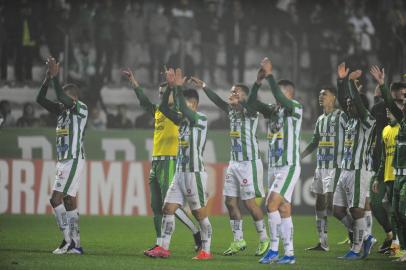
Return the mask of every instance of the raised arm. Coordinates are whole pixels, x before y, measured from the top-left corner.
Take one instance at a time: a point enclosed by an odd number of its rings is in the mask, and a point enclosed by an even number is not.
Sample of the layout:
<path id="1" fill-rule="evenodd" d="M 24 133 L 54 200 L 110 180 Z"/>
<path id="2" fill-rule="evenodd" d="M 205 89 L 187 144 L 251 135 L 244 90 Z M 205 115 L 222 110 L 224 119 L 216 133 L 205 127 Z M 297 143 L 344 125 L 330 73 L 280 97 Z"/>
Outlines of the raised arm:
<path id="1" fill-rule="evenodd" d="M 337 81 L 337 88 L 338 90 L 337 97 L 339 105 L 344 111 L 347 111 L 347 106 L 346 99 L 350 94 L 349 95 L 348 84 L 348 79 L 347 77 L 349 73 L 349 69 L 346 66 L 344 62 L 338 66 L 337 73 L 338 76 Z"/>
<path id="2" fill-rule="evenodd" d="M 47 62 L 49 73 L 50 78 L 52 78 L 52 81 L 57 98 L 57 99 L 67 107 L 70 108 L 74 106 L 75 105 L 75 101 L 70 97 L 65 94 L 58 80 L 57 76 L 59 72 L 59 65 L 53 57 L 48 57 Z"/>
<path id="3" fill-rule="evenodd" d="M 174 123 L 177 125 L 179 125 L 182 119 L 180 114 L 176 111 L 170 108 L 168 103 L 170 94 L 171 94 L 172 90 L 170 87 L 167 87 L 164 92 L 162 98 L 161 105 L 160 103 L 159 109 L 162 113 Z"/>
<path id="4" fill-rule="evenodd" d="M 154 116 L 156 108 L 156 105 L 152 103 L 144 93 L 143 88 L 140 86 L 133 73 L 130 69 L 126 69 L 121 72 L 129 79 L 130 84 L 134 91 L 137 97 L 140 102 L 140 104 L 147 112 L 153 116 Z"/>
<path id="5" fill-rule="evenodd" d="M 318 147 L 320 138 L 320 133 L 319 135 L 318 129 L 319 121 L 317 121 L 316 124 L 312 138 L 311 142 L 307 145 L 305 149 L 301 154 L 301 159 L 305 158 L 307 156 L 313 152 Z"/>
<path id="6" fill-rule="evenodd" d="M 57 114 L 60 112 L 60 107 L 58 103 L 51 101 L 46 98 L 46 96 L 48 89 L 50 79 L 49 76 L 47 76 L 44 81 L 38 94 L 35 101 L 48 111 L 52 113 Z"/>
<path id="7" fill-rule="evenodd" d="M 201 80 L 195 77 L 191 77 L 191 81 L 195 84 L 198 89 L 203 89 L 203 90 L 209 99 L 218 107 L 227 113 L 229 112 L 229 104 L 218 96 L 214 91 L 207 87 L 205 83 Z"/>
<path id="8" fill-rule="evenodd" d="M 355 106 L 357 107 L 357 110 L 360 115 L 360 116 L 364 121 L 369 116 L 369 112 L 362 102 L 360 95 L 357 88 L 356 89 L 355 80 L 357 79 L 362 75 L 362 71 L 361 70 L 357 70 L 352 72 L 351 72 L 349 76 L 349 82 L 348 82 L 350 94 Z"/>
<path id="9" fill-rule="evenodd" d="M 401 109 L 399 109 L 391 95 L 389 90 L 385 84 L 384 81 L 385 76 L 384 69 L 380 70 L 377 66 L 372 66 L 370 70 L 371 74 L 379 85 L 381 92 L 383 98 L 386 106 L 391 112 L 394 116 L 398 122 L 401 122 L 403 118 L 403 113 Z"/>
<path id="10" fill-rule="evenodd" d="M 258 100 L 258 92 L 260 88 L 262 80 L 265 78 L 265 73 L 262 68 L 258 71 L 257 79 L 253 85 L 250 91 L 247 101 L 247 108 L 251 108 L 259 112 L 264 115 L 265 118 L 269 118 L 270 114 L 274 113 L 273 112 L 269 105 Z"/>

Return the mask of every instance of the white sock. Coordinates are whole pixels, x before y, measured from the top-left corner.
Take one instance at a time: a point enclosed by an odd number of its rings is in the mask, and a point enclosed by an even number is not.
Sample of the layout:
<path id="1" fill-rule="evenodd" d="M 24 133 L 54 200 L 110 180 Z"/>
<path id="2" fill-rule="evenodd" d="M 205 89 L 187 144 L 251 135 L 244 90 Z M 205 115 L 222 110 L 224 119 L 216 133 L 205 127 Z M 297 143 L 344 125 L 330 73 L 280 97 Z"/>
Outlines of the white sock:
<path id="1" fill-rule="evenodd" d="M 156 245 L 161 246 L 162 246 L 162 237 L 157 237 L 156 240 Z"/>
<path id="2" fill-rule="evenodd" d="M 369 211 L 365 211 L 364 217 L 366 222 L 366 231 L 368 235 L 372 235 L 372 227 L 373 223 L 372 212 L 370 209 Z"/>
<path id="3" fill-rule="evenodd" d="M 279 237 L 281 228 L 281 217 L 279 211 L 275 211 L 275 212 L 268 213 L 269 232 L 271 241 L 271 247 L 270 245 L 271 250 L 276 251 L 278 251 L 279 241 Z"/>
<path id="4" fill-rule="evenodd" d="M 243 221 L 241 220 L 230 220 L 230 223 L 234 238 L 234 241 L 238 241 L 243 240 Z"/>
<path id="5" fill-rule="evenodd" d="M 293 218 L 290 217 L 286 218 L 282 218 L 281 221 L 281 235 L 284 246 L 285 254 L 287 256 L 293 256 L 294 254 L 293 241 L 293 224 L 292 219 Z"/>
<path id="6" fill-rule="evenodd" d="M 353 225 L 354 221 L 352 217 L 350 216 L 352 215 L 347 214 L 345 217 L 340 220 L 345 226 L 346 227 L 348 231 L 352 232 L 353 230 Z"/>
<path id="7" fill-rule="evenodd" d="M 211 240 L 212 234 L 212 227 L 210 222 L 208 218 L 206 216 L 206 218 L 202 220 L 199 222 L 201 231 L 202 249 L 203 250 L 206 252 L 210 253 Z"/>
<path id="8" fill-rule="evenodd" d="M 163 215 L 162 222 L 161 231 L 162 243 L 162 247 L 167 250 L 169 250 L 170 240 L 171 242 L 171 237 L 175 229 L 175 215 Z"/>
<path id="9" fill-rule="evenodd" d="M 354 221 L 354 230 L 353 228 L 354 236 L 352 250 L 357 253 L 360 253 L 364 238 L 366 235 L 366 225 L 365 218 L 360 218 L 355 220 Z"/>
<path id="10" fill-rule="evenodd" d="M 176 217 L 183 223 L 191 230 L 193 234 L 195 234 L 199 231 L 198 227 L 194 224 L 190 217 L 186 214 L 184 210 L 180 208 L 178 208 L 175 213 Z"/>
<path id="11" fill-rule="evenodd" d="M 265 224 L 263 219 L 254 222 L 255 224 L 256 230 L 259 235 L 260 241 L 264 241 L 268 240 L 268 238 Z"/>
<path id="12" fill-rule="evenodd" d="M 70 236 L 71 238 L 75 243 L 75 247 L 78 248 L 80 247 L 80 239 L 79 220 L 79 214 L 77 209 L 75 209 L 71 211 L 67 211 L 67 218 L 69 225 Z"/>
<path id="13" fill-rule="evenodd" d="M 67 216 L 67 212 L 65 207 L 64 204 L 61 204 L 54 208 L 54 210 L 55 218 L 60 230 L 63 232 L 64 238 L 67 243 L 70 243 L 71 241 L 68 223 Z"/>
<path id="14" fill-rule="evenodd" d="M 327 210 L 322 210 L 324 211 L 316 211 L 316 221 L 317 229 L 319 236 L 319 240 L 320 242 L 323 247 L 327 247 L 328 246 L 327 237 Z"/>

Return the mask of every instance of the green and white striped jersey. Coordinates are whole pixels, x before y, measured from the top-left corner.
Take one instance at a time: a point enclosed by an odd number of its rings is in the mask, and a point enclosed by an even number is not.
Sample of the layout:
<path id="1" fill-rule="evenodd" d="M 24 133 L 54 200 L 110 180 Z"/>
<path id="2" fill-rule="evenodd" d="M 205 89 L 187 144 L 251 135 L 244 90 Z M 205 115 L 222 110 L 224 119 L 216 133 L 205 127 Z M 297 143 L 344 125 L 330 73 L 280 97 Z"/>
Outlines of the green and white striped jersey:
<path id="1" fill-rule="evenodd" d="M 199 118 L 196 124 L 192 125 L 191 124 L 188 119 L 185 118 L 180 125 L 179 130 L 179 143 L 177 159 L 176 170 L 179 172 L 200 172 L 205 171 L 204 167 L 203 158 L 203 154 L 206 141 L 207 129 L 207 116 L 202 113 L 198 112 Z"/>
<path id="2" fill-rule="evenodd" d="M 329 169 L 336 168 L 340 168 L 342 160 L 342 155 L 344 148 L 344 142 L 345 128 L 347 124 L 348 117 L 342 110 L 336 109 L 328 114 L 321 114 L 317 120 L 316 125 L 314 131 L 314 138 L 318 140 L 317 157 L 317 168 Z"/>
<path id="3" fill-rule="evenodd" d="M 57 117 L 56 140 L 57 161 L 63 160 L 70 159 L 85 158 L 83 142 L 88 115 L 88 111 L 87 107 L 84 103 L 80 101 L 76 101 L 74 106 L 70 108 L 67 108 L 63 105 L 61 105 L 62 109 Z"/>
<path id="4" fill-rule="evenodd" d="M 240 111 L 230 108 L 229 112 L 230 126 L 231 152 L 231 161 L 250 161 L 255 160 L 259 158 L 258 141 L 257 143 L 256 132 L 258 124 L 258 117 L 259 113 L 255 112 L 249 112 L 244 107 L 243 111 Z"/>
<path id="5" fill-rule="evenodd" d="M 368 146 L 367 144 L 375 123 L 375 119 L 368 113 L 367 119 L 363 120 L 356 118 L 349 118 L 345 132 L 344 150 L 342 164 L 342 169 L 352 170 L 363 169 L 364 161 L 366 154 Z"/>
<path id="6" fill-rule="evenodd" d="M 269 149 L 268 153 L 269 161 L 269 167 L 273 167 L 297 165 L 300 166 L 300 157 L 299 153 L 300 143 L 300 133 L 302 120 L 303 108 L 299 102 L 292 100 L 294 108 L 292 112 L 283 107 L 279 107 L 275 112 L 275 115 L 270 116 L 268 123 L 268 132 L 267 137 L 269 144 Z"/>
<path id="7" fill-rule="evenodd" d="M 394 158 L 393 162 L 393 166 L 395 169 L 395 174 L 398 175 L 406 175 L 406 120 L 405 118 L 401 120 L 400 125 L 399 133 L 398 133 L 396 146 Z"/>
<path id="8" fill-rule="evenodd" d="M 374 150 L 376 146 L 377 137 L 376 130 L 376 125 L 375 122 L 373 126 L 367 142 L 367 147 L 365 155 L 365 169 L 368 171 L 373 171 L 373 158 Z"/>

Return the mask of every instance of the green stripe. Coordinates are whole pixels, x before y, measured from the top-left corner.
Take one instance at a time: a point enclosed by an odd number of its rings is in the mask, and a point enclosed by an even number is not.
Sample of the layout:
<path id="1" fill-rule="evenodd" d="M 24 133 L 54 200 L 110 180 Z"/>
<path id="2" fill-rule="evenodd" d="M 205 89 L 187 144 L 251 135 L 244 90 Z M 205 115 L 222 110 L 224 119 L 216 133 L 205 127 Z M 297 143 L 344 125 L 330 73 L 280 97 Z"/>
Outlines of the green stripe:
<path id="1" fill-rule="evenodd" d="M 69 127 L 69 147 L 67 151 L 67 157 L 66 155 L 66 151 L 64 154 L 65 158 L 69 159 L 72 158 L 73 158 L 72 152 L 73 134 L 74 129 L 73 124 L 73 113 L 70 113 L 69 116 L 70 120 Z"/>
<path id="2" fill-rule="evenodd" d="M 193 129 L 194 128 L 190 127 L 190 137 L 189 135 L 190 140 L 189 153 L 190 153 L 189 160 L 189 166 L 190 172 L 193 172 L 194 170 L 194 136 Z"/>
<path id="3" fill-rule="evenodd" d="M 334 180 L 334 184 L 333 193 L 335 192 L 337 184 L 341 174 L 341 170 L 340 168 L 336 168 Z"/>
<path id="4" fill-rule="evenodd" d="M 361 170 L 355 170 L 355 175 L 354 192 L 353 207 L 359 207 L 363 208 L 365 206 L 361 206 L 359 205 L 360 201 L 360 178 Z"/>
<path id="5" fill-rule="evenodd" d="M 196 141 L 198 162 L 199 171 L 202 171 L 202 161 L 201 163 L 199 152 L 200 152 L 199 150 L 201 139 L 201 130 L 198 130 L 197 143 Z"/>
<path id="6" fill-rule="evenodd" d="M 64 194 L 67 194 L 67 190 L 68 191 L 76 172 L 78 161 L 78 159 L 73 159 L 73 163 L 70 171 L 69 176 L 63 191 Z"/>
<path id="7" fill-rule="evenodd" d="M 290 184 L 292 180 L 292 177 L 294 173 L 296 166 L 290 166 L 288 174 L 284 182 L 284 184 L 281 190 L 281 195 L 284 195 Z"/>
<path id="8" fill-rule="evenodd" d="M 204 193 L 203 189 L 202 180 L 201 182 L 200 172 L 195 172 L 196 182 L 198 190 L 198 194 L 201 207 L 201 208 L 205 207 Z"/>
<path id="9" fill-rule="evenodd" d="M 325 130 L 327 135 L 330 131 L 330 126 L 331 120 L 333 113 L 330 113 L 327 118 L 326 123 L 326 125 Z M 325 168 L 329 168 L 329 163 L 330 161 L 326 159 L 324 163 L 325 167 Z M 330 154 L 330 148 L 328 147 L 327 146 L 325 152 L 326 156 Z M 330 141 L 330 136 L 326 136 L 326 141 Z"/>
<path id="10" fill-rule="evenodd" d="M 79 158 L 80 151 L 80 147 L 81 133 L 80 124 L 81 126 L 81 119 L 79 119 L 81 118 L 77 119 L 78 130 L 77 135 L 77 142 L 76 155 L 75 157 Z"/>
<path id="11" fill-rule="evenodd" d="M 248 160 L 247 154 L 246 139 L 245 120 L 245 116 L 242 116 L 241 120 L 242 124 L 241 129 L 241 139 L 243 156 L 243 160 Z"/>
<path id="12" fill-rule="evenodd" d="M 250 138 L 251 144 L 252 160 L 256 160 L 257 159 L 255 146 L 254 145 L 254 135 L 255 137 L 254 130 L 254 124 L 256 120 L 257 119 L 253 119 L 253 120 L 249 118 L 250 120 Z"/>
<path id="13" fill-rule="evenodd" d="M 253 175 L 253 181 L 254 185 L 255 195 L 257 198 L 262 197 L 262 195 L 260 191 L 258 186 L 257 169 L 256 164 L 256 160 L 252 160 L 251 163 Z"/>
<path id="14" fill-rule="evenodd" d="M 169 183 L 170 185 L 173 181 L 174 176 L 176 167 L 176 161 L 174 160 L 168 160 L 169 164 Z"/>
<path id="15" fill-rule="evenodd" d="M 283 148 L 282 159 L 282 163 L 283 164 L 279 163 L 280 165 L 285 164 L 287 164 L 288 150 L 288 140 L 289 136 L 288 129 L 288 122 L 286 117 L 284 117 L 283 122 Z M 276 141 L 278 142 L 278 138 Z M 279 157 L 278 160 L 279 162 Z M 278 144 L 279 146 L 279 143 Z"/>
<path id="16" fill-rule="evenodd" d="M 340 121 L 340 114 L 338 110 L 336 110 L 335 117 L 335 135 L 336 135 L 334 143 L 335 143 L 334 150 L 334 158 L 332 162 L 333 162 L 333 166 L 334 168 L 337 167 L 338 159 L 338 146 L 340 142 L 339 141 L 340 135 L 339 128 L 341 124 Z M 334 186 L 334 191 L 335 189 L 335 184 Z"/>

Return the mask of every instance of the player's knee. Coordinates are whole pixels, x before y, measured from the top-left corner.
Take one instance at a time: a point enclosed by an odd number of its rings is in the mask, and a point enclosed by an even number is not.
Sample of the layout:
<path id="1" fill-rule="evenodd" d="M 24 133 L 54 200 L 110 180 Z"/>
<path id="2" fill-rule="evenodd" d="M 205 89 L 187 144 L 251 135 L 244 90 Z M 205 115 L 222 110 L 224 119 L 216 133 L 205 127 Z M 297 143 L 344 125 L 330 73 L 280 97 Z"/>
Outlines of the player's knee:
<path id="1" fill-rule="evenodd" d="M 346 212 L 344 208 L 342 207 L 333 206 L 333 213 L 334 217 L 338 219 L 339 220 L 340 220 L 346 216 Z"/>
<path id="2" fill-rule="evenodd" d="M 350 213 L 353 218 L 354 219 L 358 219 L 363 217 L 364 215 L 364 209 L 357 207 L 352 207 L 354 208 L 350 208 Z"/>
<path id="3" fill-rule="evenodd" d="M 64 204 L 67 211 L 71 211 L 75 209 L 76 209 L 76 207 L 75 198 L 68 195 L 69 196 L 65 196 L 63 199 Z"/>
<path id="4" fill-rule="evenodd" d="M 165 204 L 163 207 L 162 211 L 164 215 L 171 215 L 175 214 L 176 208 L 171 204 Z"/>
<path id="5" fill-rule="evenodd" d="M 59 205 L 63 202 L 63 195 L 61 193 L 53 192 L 51 197 L 50 199 L 50 203 L 53 208 L 57 207 Z"/>

